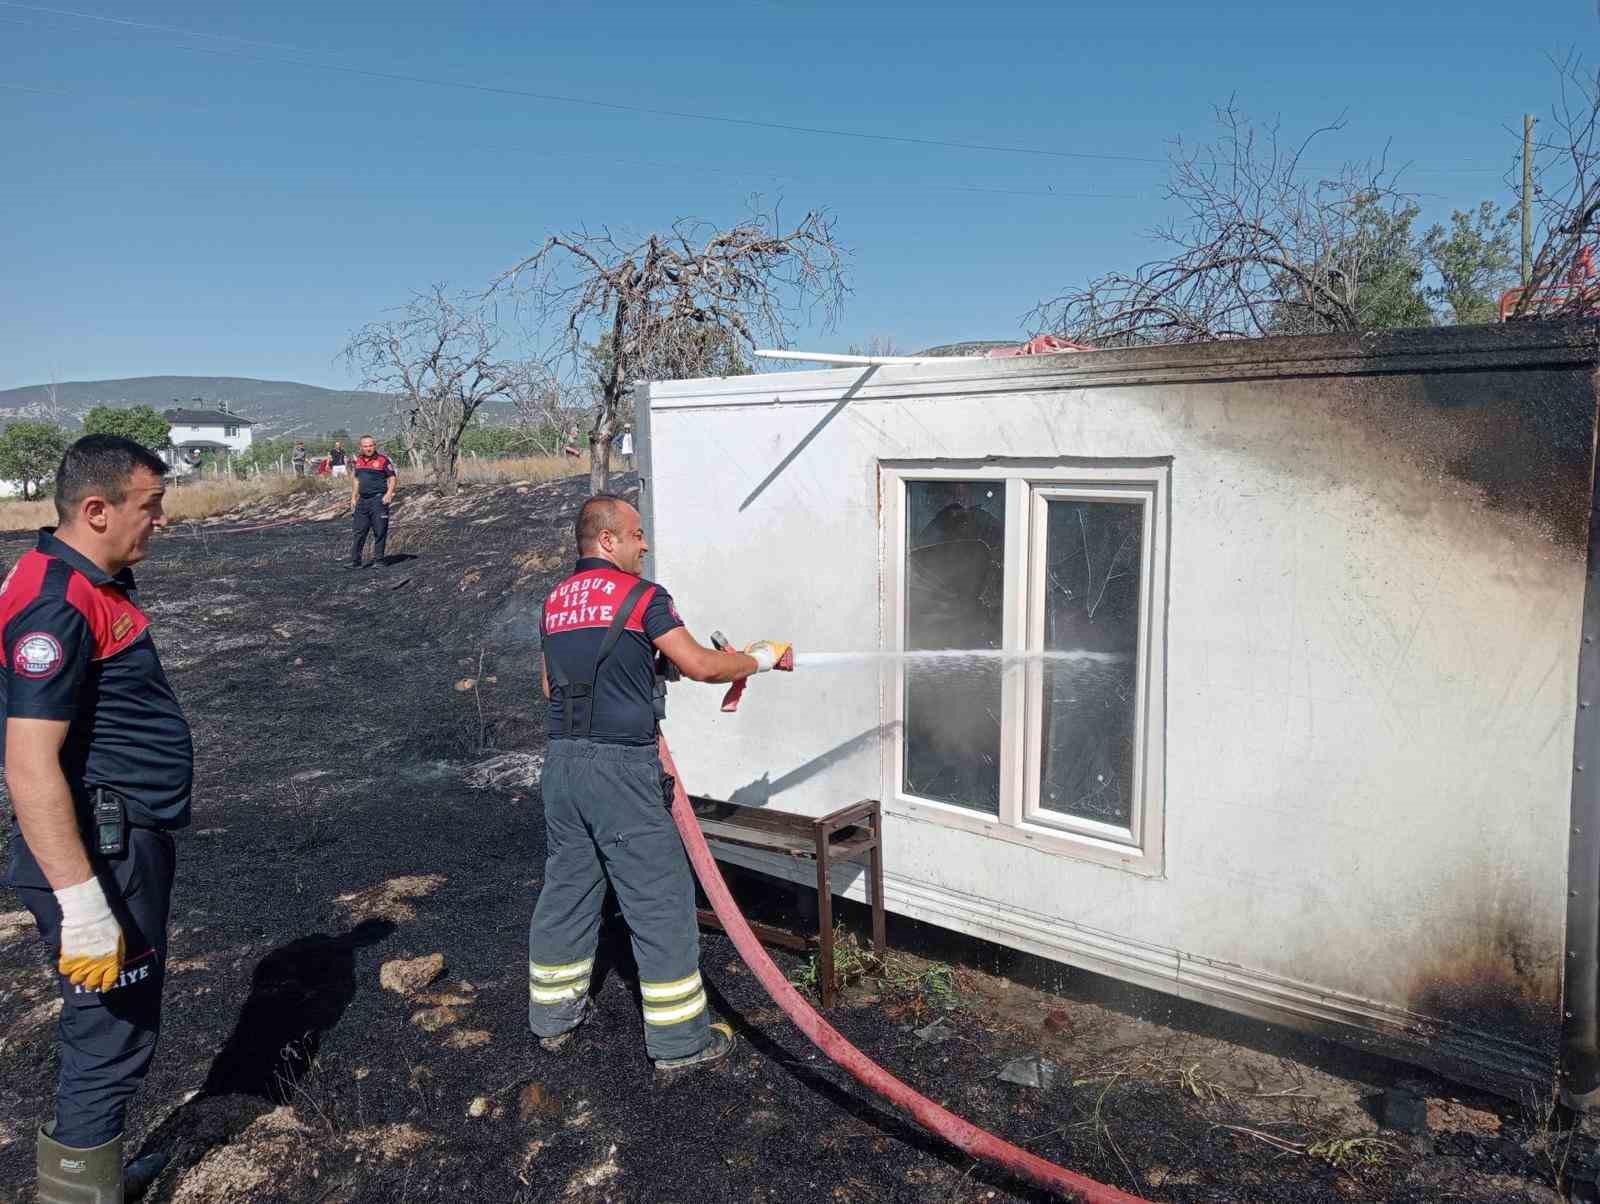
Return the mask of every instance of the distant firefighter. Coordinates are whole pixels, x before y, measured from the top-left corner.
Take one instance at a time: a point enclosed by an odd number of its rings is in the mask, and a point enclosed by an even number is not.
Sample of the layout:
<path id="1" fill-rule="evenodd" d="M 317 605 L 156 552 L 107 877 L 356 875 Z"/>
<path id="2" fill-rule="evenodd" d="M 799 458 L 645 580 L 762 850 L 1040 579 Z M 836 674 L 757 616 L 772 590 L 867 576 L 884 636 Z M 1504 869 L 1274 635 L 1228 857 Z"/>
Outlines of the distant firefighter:
<path id="1" fill-rule="evenodd" d="M 350 568 L 362 569 L 364 548 L 369 532 L 374 537 L 374 566 L 382 566 L 385 562 L 390 509 L 395 494 L 397 479 L 395 467 L 387 455 L 378 451 L 373 436 L 363 434 L 358 443 L 359 451 L 352 464 L 352 486 L 350 506 L 353 517 L 353 537 Z"/>

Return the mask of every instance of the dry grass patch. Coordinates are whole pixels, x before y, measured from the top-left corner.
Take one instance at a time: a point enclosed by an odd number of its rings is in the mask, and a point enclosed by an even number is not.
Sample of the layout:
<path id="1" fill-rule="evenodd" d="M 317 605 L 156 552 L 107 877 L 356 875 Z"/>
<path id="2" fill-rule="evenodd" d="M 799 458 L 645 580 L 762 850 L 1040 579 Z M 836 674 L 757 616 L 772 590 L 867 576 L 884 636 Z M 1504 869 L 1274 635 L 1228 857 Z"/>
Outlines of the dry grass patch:
<path id="1" fill-rule="evenodd" d="M 8 940 L 12 937 L 33 931 L 35 925 L 31 913 L 24 909 L 0 914 L 0 941 Z"/>
<path id="2" fill-rule="evenodd" d="M 573 1198 L 583 1191 L 597 1188 L 609 1183 L 621 1173 L 621 1167 L 617 1160 L 618 1146 L 614 1143 L 609 1145 L 606 1155 L 603 1159 L 573 1176 L 567 1183 L 564 1198 Z"/>
<path id="3" fill-rule="evenodd" d="M 397 1123 L 356 1129 L 344 1135 L 342 1144 L 358 1152 L 358 1160 L 362 1154 L 372 1154 L 383 1160 L 398 1160 L 414 1154 L 426 1146 L 430 1140 L 429 1134 L 410 1123 Z"/>
<path id="4" fill-rule="evenodd" d="M 295 1116 L 291 1107 L 281 1106 L 261 1116 L 229 1143 L 213 1148 L 201 1161 L 181 1175 L 171 1199 L 174 1204 L 239 1204 L 244 1200 L 290 1198 L 279 1192 L 291 1176 L 297 1177 L 307 1162 L 306 1129 Z"/>
<path id="5" fill-rule="evenodd" d="M 329 495 L 330 502 L 347 497 L 351 479 L 315 476 L 299 478 L 291 474 L 268 473 L 244 479 L 215 478 L 186 483 L 170 482 L 165 504 L 168 517 L 177 522 L 216 517 L 256 502 L 297 493 Z M 563 456 L 539 455 L 499 459 L 465 459 L 460 462 L 459 480 L 477 484 L 544 483 L 588 471 L 588 458 L 576 461 Z M 0 501 L 0 531 L 29 530 L 57 524 L 53 500 L 30 501 L 14 500 Z M 400 488 L 413 487 L 434 483 L 431 473 L 403 467 L 399 472 Z M 613 471 L 620 471 L 620 465 L 614 461 Z"/>
<path id="6" fill-rule="evenodd" d="M 213 517 L 255 502 L 297 493 L 333 493 L 333 482 L 316 479 L 270 474 L 242 480 L 212 479 L 189 483 L 170 481 L 164 504 L 168 519 L 177 522 Z M 52 500 L 28 501 L 11 500 L 0 502 L 0 530 L 23 530 L 55 525 L 58 521 Z"/>
<path id="7" fill-rule="evenodd" d="M 57 519 L 53 501 L 33 501 L 7 500 L 0 502 L 0 530 L 27 530 L 56 525 Z"/>
<path id="8" fill-rule="evenodd" d="M 440 874 L 402 875 L 370 888 L 337 896 L 336 902 L 357 922 L 375 919 L 385 919 L 399 923 L 412 921 L 417 916 L 411 902 L 431 895 L 445 883 L 446 878 Z"/>
<path id="9" fill-rule="evenodd" d="M 514 482 L 543 483 L 588 472 L 588 457 L 574 460 L 558 455 L 535 455 L 501 459 L 465 459 L 461 462 L 459 474 L 461 480 L 482 483 L 505 483 Z M 402 471 L 400 483 L 405 484 L 412 474 Z M 622 470 L 620 464 L 614 457 L 612 467 L 614 472 Z M 429 479 L 418 473 L 416 479 Z"/>

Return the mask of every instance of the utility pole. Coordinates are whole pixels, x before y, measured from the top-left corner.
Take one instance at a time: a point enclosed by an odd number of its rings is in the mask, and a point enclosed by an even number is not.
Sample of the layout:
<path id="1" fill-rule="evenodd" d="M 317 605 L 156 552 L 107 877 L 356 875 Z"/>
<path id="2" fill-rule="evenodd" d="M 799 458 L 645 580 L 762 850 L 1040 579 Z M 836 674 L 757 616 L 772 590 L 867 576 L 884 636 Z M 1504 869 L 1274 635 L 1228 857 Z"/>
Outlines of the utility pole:
<path id="1" fill-rule="evenodd" d="M 1531 206 L 1532 184 L 1532 137 L 1535 118 L 1530 114 L 1524 114 L 1523 165 L 1521 199 L 1521 284 L 1525 289 L 1530 281 L 1532 265 L 1532 229 Z"/>

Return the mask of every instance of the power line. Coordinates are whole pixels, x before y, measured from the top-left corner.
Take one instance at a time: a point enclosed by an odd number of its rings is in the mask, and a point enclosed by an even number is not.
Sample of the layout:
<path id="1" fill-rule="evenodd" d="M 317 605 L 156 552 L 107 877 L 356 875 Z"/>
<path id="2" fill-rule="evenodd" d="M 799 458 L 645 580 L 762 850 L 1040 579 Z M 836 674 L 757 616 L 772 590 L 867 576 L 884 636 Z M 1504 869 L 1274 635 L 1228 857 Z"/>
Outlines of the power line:
<path id="1" fill-rule="evenodd" d="M 353 75 L 367 78 L 637 114 L 811 135 L 907 145 L 1069 159 L 1163 165 L 1167 160 L 1146 157 L 1057 150 L 1043 148 L 925 138 L 838 129 L 690 111 L 650 107 L 583 97 L 378 70 L 300 58 L 261 55 L 223 48 L 169 43 L 170 48 L 189 52 L 239 58 L 297 68 Z M 222 39 L 224 35 L 195 34 L 175 28 L 19 3 L 15 0 L 0 0 L 0 6 L 23 9 L 140 28 L 149 28 L 183 36 Z M 276 45 L 229 37 L 225 40 L 280 48 Z"/>
<path id="2" fill-rule="evenodd" d="M 819 127 L 681 110 L 664 109 L 500 86 L 382 71 L 342 64 L 252 54 L 220 48 L 167 43 L 173 49 L 382 80 L 638 114 L 811 135 L 940 148 L 1083 160 L 1167 166 L 1169 159 L 913 137 Z M 17 0 L 0 0 L 1 6 L 195 37 L 308 53 L 297 47 L 218 34 L 198 33 L 173 27 L 22 3 Z M 1412 169 L 1419 174 L 1493 174 L 1502 170 L 1497 168 L 1456 166 Z M 1087 197 L 1123 196 L 1127 194 L 1070 194 Z"/>
<path id="3" fill-rule="evenodd" d="M 427 143 L 425 149 L 463 154 L 491 152 L 540 158 L 587 159 L 606 165 L 636 170 L 654 170 L 666 167 L 690 167 L 697 173 L 740 179 L 762 179 L 779 186 L 788 183 L 820 187 L 824 182 L 808 176 L 792 175 L 755 168 L 738 171 L 690 165 L 679 161 L 615 158 L 612 153 L 577 150 L 559 150 L 502 143 L 472 143 L 452 142 L 442 147 Z M 919 190 L 1027 197 L 1058 200 L 1091 199 L 1142 200 L 1142 194 L 1083 192 L 1061 190 L 1047 184 L 1042 190 L 939 183 L 902 179 L 894 181 L 876 180 L 854 173 L 849 182 L 860 184 L 892 184 L 902 191 Z M 217 104 L 182 101 L 164 97 L 81 92 L 0 81 L 0 89 L 38 95 L 118 103 L 147 103 L 205 112 L 220 108 Z M 361 141 L 361 150 L 373 150 L 373 142 Z M 425 147 L 409 146 L 403 149 L 414 151 Z"/>
<path id="4" fill-rule="evenodd" d="M 22 3 L 17 0 L 0 0 L 0 6 L 51 15 L 103 22 L 128 27 L 209 39 L 233 42 L 267 48 L 287 50 L 299 53 L 306 53 L 305 48 L 292 45 L 197 31 L 157 24 L 32 4 Z"/>
<path id="5" fill-rule="evenodd" d="M 1072 159 L 1165 165 L 1165 159 L 934 139 L 853 131 L 634 105 L 593 99 L 375 70 L 342 65 L 245 54 L 212 48 L 179 46 L 174 48 L 205 54 L 227 55 L 284 65 L 350 74 L 393 82 L 401 82 L 647 115 L 811 135 L 930 147 Z"/>
<path id="6" fill-rule="evenodd" d="M 90 93 L 0 81 L 0 89 L 44 96 L 54 96 L 105 102 L 154 104 L 198 111 L 211 111 L 222 107 L 214 103 L 200 103 L 150 95 Z M 1044 190 L 995 188 L 967 185 L 923 184 L 915 185 L 928 190 L 1036 197 L 1047 199 L 1144 199 L 1144 194 L 1084 192 L 1058 190 L 1047 184 Z M 458 151 L 477 150 L 495 150 L 546 156 L 557 155 L 563 152 L 498 144 L 471 147 L 455 143 L 446 148 Z M 1408 164 L 1401 173 L 1422 174 L 1495 174 L 1500 169 L 1459 167 L 1447 168 L 1419 168 Z M 641 163 L 618 160 L 624 166 L 637 166 Z M 1442 200 L 1437 194 L 1416 194 Z M 723 172 L 718 174 L 761 174 Z M 589 152 L 570 152 L 575 155 Z"/>

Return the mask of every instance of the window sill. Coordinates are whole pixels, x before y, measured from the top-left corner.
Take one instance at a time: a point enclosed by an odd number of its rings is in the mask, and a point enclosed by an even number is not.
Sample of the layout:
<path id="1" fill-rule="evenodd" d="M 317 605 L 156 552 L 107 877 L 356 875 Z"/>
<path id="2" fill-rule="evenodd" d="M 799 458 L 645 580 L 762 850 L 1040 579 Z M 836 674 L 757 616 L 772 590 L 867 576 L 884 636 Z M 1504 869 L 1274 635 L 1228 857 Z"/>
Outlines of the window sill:
<path id="1" fill-rule="evenodd" d="M 953 805 L 896 795 L 884 808 L 885 812 L 897 817 L 981 836 L 1059 856 L 1122 870 L 1152 879 L 1165 879 L 1164 860 L 1160 853 L 1136 848 L 1128 845 L 1030 823 L 1011 825 L 994 816 Z"/>

